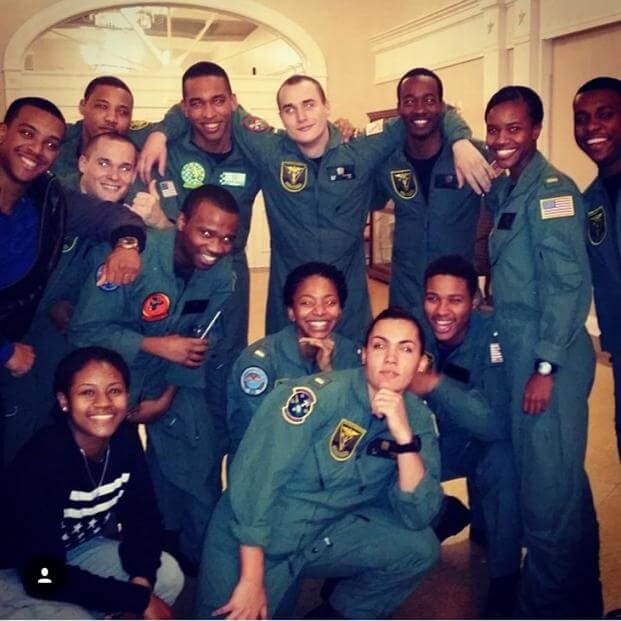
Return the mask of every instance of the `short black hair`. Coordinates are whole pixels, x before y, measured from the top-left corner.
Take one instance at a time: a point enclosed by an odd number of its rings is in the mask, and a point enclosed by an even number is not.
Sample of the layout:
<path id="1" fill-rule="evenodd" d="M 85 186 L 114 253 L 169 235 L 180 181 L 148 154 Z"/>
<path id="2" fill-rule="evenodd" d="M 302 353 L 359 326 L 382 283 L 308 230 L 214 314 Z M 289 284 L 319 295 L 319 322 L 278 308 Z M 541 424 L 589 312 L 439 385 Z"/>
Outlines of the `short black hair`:
<path id="1" fill-rule="evenodd" d="M 185 98 L 185 82 L 190 79 L 198 77 L 207 77 L 212 76 L 224 79 L 228 94 L 232 94 L 231 84 L 227 73 L 221 66 L 215 63 L 207 61 L 202 61 L 196 63 L 188 68 L 184 73 L 182 77 L 182 93 Z"/>
<path id="2" fill-rule="evenodd" d="M 239 216 L 239 207 L 235 198 L 229 191 L 222 187 L 212 184 L 206 184 L 190 191 L 184 200 L 181 211 L 188 220 L 193 214 L 198 205 L 203 202 L 209 202 L 213 204 L 223 211 L 234 214 Z"/>
<path id="3" fill-rule="evenodd" d="M 126 387 L 129 391 L 130 383 L 130 372 L 128 366 L 121 355 L 117 352 L 103 347 L 95 346 L 91 346 L 73 350 L 63 358 L 56 367 L 53 384 L 54 394 L 61 393 L 65 395 L 69 394 L 75 375 L 85 367 L 89 362 L 102 362 L 107 363 L 118 371 L 122 377 Z"/>
<path id="4" fill-rule="evenodd" d="M 293 86 L 306 81 L 310 82 L 316 86 L 319 92 L 321 102 L 324 104 L 328 101 L 323 87 L 318 80 L 310 76 L 302 74 L 294 74 L 285 80 L 278 89 L 276 96 L 277 107 L 280 109 L 280 104 L 279 97 L 282 90 L 285 86 Z"/>
<path id="5" fill-rule="evenodd" d="M 414 325 L 417 329 L 421 346 L 421 353 L 425 351 L 425 339 L 423 330 L 419 322 L 412 313 L 405 309 L 395 306 L 390 306 L 378 314 L 370 323 L 365 334 L 364 343 L 364 347 L 368 346 L 368 342 L 371 334 L 375 326 L 379 321 L 387 319 L 395 319 L 408 321 Z"/>
<path id="6" fill-rule="evenodd" d="M 90 96 L 97 86 L 109 86 L 119 88 L 124 90 L 131 96 L 133 102 L 133 95 L 127 84 L 119 78 L 112 76 L 100 76 L 90 81 L 85 88 L 83 99 L 86 101 Z"/>
<path id="7" fill-rule="evenodd" d="M 586 82 L 577 90 L 576 95 L 586 92 L 601 90 L 611 90 L 615 92 L 621 97 L 621 80 L 607 76 L 599 76 Z"/>
<path id="8" fill-rule="evenodd" d="M 410 70 L 402 76 L 397 85 L 397 101 L 400 102 L 400 89 L 402 85 L 407 79 L 418 76 L 424 76 L 433 78 L 437 82 L 438 95 L 440 100 L 443 101 L 443 83 L 437 74 L 432 71 L 425 68 L 418 67 Z"/>
<path id="9" fill-rule="evenodd" d="M 534 125 L 539 125 L 542 123 L 544 116 L 543 104 L 538 94 L 532 89 L 525 86 L 515 85 L 511 85 L 502 88 L 495 93 L 490 99 L 487 104 L 484 117 L 486 119 L 491 109 L 496 106 L 503 103 L 513 101 L 523 101 L 526 105 L 529 116 Z"/>
<path id="10" fill-rule="evenodd" d="M 321 262 L 307 262 L 296 267 L 288 274 L 284 285 L 283 292 L 284 302 L 286 307 L 293 307 L 294 302 L 294 298 L 298 288 L 306 278 L 317 275 L 322 277 L 332 282 L 337 290 L 340 306 L 344 308 L 348 293 L 346 281 L 341 271 L 332 265 Z"/>
<path id="11" fill-rule="evenodd" d="M 8 126 L 17 117 L 21 109 L 26 106 L 31 106 L 47 112 L 58 119 L 64 124 L 66 124 L 65 119 L 58 107 L 50 101 L 46 99 L 38 97 L 23 97 L 15 100 L 10 104 L 5 114 L 3 122 Z"/>
<path id="12" fill-rule="evenodd" d="M 436 275 L 450 275 L 465 281 L 470 295 L 474 298 L 478 289 L 478 279 L 476 271 L 472 263 L 459 255 L 445 255 L 431 262 L 425 270 L 424 279 L 425 289 L 429 280 Z"/>
<path id="13" fill-rule="evenodd" d="M 138 150 L 133 142 L 125 135 L 121 134 L 117 132 L 109 132 L 107 133 L 103 133 L 92 137 L 88 142 L 82 153 L 84 155 L 89 155 L 90 153 L 98 142 L 105 139 L 128 144 L 132 146 L 137 156 Z"/>

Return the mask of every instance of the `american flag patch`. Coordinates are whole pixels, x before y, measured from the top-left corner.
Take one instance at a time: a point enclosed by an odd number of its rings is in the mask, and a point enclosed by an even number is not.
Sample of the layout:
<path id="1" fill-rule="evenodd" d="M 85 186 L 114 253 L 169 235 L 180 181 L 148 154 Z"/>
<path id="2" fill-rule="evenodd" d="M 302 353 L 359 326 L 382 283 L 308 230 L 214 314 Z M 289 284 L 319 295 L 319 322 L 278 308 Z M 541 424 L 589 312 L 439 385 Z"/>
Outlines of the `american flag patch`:
<path id="1" fill-rule="evenodd" d="M 164 198 L 169 198 L 177 196 L 177 193 L 174 182 L 166 180 L 160 182 L 160 189 L 161 193 Z"/>
<path id="2" fill-rule="evenodd" d="M 490 362 L 494 364 L 503 363 L 504 361 L 500 343 L 496 342 L 492 342 L 494 343 L 490 343 L 489 349 L 490 355 Z"/>
<path id="3" fill-rule="evenodd" d="M 573 196 L 569 195 L 565 196 L 562 196 L 544 199 L 539 200 L 540 206 L 541 218 L 544 220 L 557 218 L 574 216 L 575 214 L 573 199 Z"/>

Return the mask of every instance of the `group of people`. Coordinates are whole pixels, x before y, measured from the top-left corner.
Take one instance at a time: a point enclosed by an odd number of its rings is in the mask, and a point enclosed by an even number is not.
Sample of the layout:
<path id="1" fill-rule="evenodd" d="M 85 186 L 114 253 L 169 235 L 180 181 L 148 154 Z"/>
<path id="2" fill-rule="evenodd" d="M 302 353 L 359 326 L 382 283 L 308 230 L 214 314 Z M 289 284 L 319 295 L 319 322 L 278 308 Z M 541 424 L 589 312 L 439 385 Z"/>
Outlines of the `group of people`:
<path id="1" fill-rule="evenodd" d="M 576 142 L 598 166 L 599 176 L 583 197 L 570 179 L 551 165 L 536 148 L 544 113 L 539 95 L 525 86 L 505 86 L 491 98 L 485 110 L 486 144 L 475 142 L 462 118 L 444 103 L 442 81 L 422 67 L 407 72 L 397 84 L 397 120 L 371 125 L 359 136 L 345 120 L 332 125 L 323 86 L 310 76 L 294 75 L 283 82 L 276 96 L 283 132 L 239 106 L 225 70 L 211 62 L 196 63 L 183 74 L 181 102 L 159 124 L 132 123 L 133 96 L 126 84 L 113 76 L 98 77 L 88 84 L 79 108 L 84 120 L 68 127 L 55 104 L 34 96 L 12 102 L 0 127 L 0 421 L 3 505 L 0 554 L 0 616 L 47 618 L 114 615 L 169 619 L 186 571 L 197 574 L 197 617 L 291 618 L 303 577 L 325 578 L 321 605 L 310 613 L 313 618 L 388 618 L 438 559 L 440 542 L 471 524 L 471 539 L 486 548 L 490 586 L 482 617 L 565 618 L 602 616 L 598 529 L 584 463 L 594 352 L 584 326 L 594 289 L 603 348 L 611 353 L 615 379 L 621 377 L 611 309 L 621 290 L 616 207 L 621 181 L 621 80 L 599 77 L 581 86 L 574 100 Z M 249 272 L 245 251 L 257 191 L 264 195 L 272 244 L 265 338 L 248 346 Z M 366 282 L 364 227 L 370 212 L 391 199 L 396 213 L 388 308 L 372 320 Z M 482 310 L 473 254 L 482 202 L 493 222 L 488 245 L 494 310 Z M 442 492 L 441 481 L 467 477 L 470 509 Z M 147 430 L 145 451 L 138 435 L 139 423 Z"/>

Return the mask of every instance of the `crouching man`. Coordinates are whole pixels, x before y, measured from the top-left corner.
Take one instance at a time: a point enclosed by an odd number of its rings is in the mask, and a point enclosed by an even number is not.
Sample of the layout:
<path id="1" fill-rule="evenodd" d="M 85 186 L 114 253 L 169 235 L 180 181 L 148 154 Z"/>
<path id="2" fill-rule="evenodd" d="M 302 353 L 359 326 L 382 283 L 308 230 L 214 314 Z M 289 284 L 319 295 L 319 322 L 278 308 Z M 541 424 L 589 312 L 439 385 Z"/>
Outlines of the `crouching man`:
<path id="1" fill-rule="evenodd" d="M 310 614 L 315 618 L 388 618 L 438 559 L 440 545 L 429 525 L 441 507 L 440 458 L 431 412 L 416 396 L 405 392 L 421 363 L 424 342 L 419 324 L 407 312 L 388 308 L 370 324 L 362 354 L 364 367 L 311 376 L 279 385 L 269 394 L 253 418 L 240 445 L 230 472 L 230 487 L 217 506 L 206 537 L 198 585 L 197 618 L 208 618 L 213 614 L 233 618 L 257 619 L 291 617 L 300 577 L 341 577 L 328 602 Z"/>

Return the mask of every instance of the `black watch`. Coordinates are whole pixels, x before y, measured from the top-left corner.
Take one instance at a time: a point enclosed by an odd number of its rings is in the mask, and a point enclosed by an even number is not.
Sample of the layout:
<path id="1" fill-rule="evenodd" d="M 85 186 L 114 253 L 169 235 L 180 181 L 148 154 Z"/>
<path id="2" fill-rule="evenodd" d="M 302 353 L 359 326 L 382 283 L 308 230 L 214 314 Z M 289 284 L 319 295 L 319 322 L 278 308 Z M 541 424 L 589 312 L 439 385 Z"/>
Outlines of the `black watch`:
<path id="1" fill-rule="evenodd" d="M 391 451 L 397 454 L 399 454 L 412 452 L 416 453 L 420 452 L 422 444 L 419 436 L 414 435 L 411 442 L 404 444 L 400 444 L 396 442 L 392 442 Z"/>

